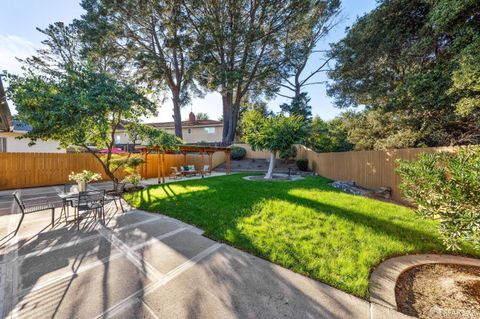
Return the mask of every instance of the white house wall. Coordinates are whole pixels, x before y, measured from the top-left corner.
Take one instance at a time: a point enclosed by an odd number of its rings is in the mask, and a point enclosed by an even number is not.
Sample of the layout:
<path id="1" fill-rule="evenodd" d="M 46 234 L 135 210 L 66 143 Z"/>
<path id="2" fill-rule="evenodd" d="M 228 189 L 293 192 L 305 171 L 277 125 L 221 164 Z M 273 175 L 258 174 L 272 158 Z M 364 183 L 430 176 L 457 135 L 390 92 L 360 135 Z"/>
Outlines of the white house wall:
<path id="1" fill-rule="evenodd" d="M 31 141 L 28 139 L 17 139 L 16 137 L 24 135 L 22 133 L 8 132 L 0 132 L 0 138 L 6 138 L 6 148 L 7 152 L 26 152 L 49 153 L 66 153 L 66 149 L 59 149 L 59 143 L 56 141 L 37 141 L 35 145 L 31 146 L 27 144 Z"/>

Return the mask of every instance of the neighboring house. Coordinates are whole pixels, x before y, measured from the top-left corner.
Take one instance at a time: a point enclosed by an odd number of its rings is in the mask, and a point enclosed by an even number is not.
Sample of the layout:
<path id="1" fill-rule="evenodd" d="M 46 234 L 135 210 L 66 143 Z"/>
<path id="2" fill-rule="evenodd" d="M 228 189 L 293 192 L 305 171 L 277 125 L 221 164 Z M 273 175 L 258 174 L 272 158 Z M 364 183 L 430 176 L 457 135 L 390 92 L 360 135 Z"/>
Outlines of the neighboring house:
<path id="1" fill-rule="evenodd" d="M 57 141 L 43 141 L 39 140 L 35 142 L 35 145 L 29 146 L 31 140 L 26 138 L 24 139 L 17 139 L 26 133 L 31 130 L 31 127 L 17 121 L 13 120 L 13 128 L 9 131 L 0 132 L 0 152 L 24 152 L 28 153 L 32 152 L 41 153 L 66 153 L 66 150 L 61 148 Z"/>
<path id="2" fill-rule="evenodd" d="M 188 121 L 182 121 L 182 130 L 183 140 L 187 143 L 198 143 L 202 142 L 213 143 L 218 143 L 222 141 L 223 122 L 214 120 L 196 120 L 194 113 L 190 112 Z M 156 128 L 164 130 L 171 134 L 175 134 L 174 122 L 161 122 L 157 123 L 147 123 Z"/>
<path id="3" fill-rule="evenodd" d="M 208 143 L 221 143 L 222 139 L 223 122 L 214 120 L 196 120 L 194 113 L 190 112 L 188 121 L 182 121 L 182 126 L 183 140 L 187 143 L 192 143 L 192 144 L 205 142 Z M 130 140 L 127 131 L 120 126 L 115 134 L 115 147 L 125 150 L 133 151 L 133 144 Z M 175 131 L 174 122 L 160 122 L 156 123 L 146 123 L 146 124 L 158 129 L 160 129 L 174 135 Z M 137 145 L 141 144 L 141 142 L 137 140 Z"/>
<path id="4" fill-rule="evenodd" d="M 5 92 L 0 78 L 0 152 L 31 152 L 54 153 L 65 153 L 66 149 L 59 149 L 59 143 L 55 141 L 37 141 L 35 145 L 29 146 L 30 139 L 19 139 L 16 137 L 20 137 L 32 129 L 31 127 L 17 121 L 13 120 L 8 104 L 6 100 Z"/>

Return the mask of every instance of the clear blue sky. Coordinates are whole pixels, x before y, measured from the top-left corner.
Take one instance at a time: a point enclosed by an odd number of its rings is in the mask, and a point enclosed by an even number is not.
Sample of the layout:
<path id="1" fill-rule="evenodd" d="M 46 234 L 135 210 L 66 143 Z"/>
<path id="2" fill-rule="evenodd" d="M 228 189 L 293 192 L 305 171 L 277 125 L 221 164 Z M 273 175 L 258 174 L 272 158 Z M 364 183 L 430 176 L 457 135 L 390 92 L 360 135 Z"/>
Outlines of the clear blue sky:
<path id="1" fill-rule="evenodd" d="M 36 27 L 45 28 L 48 24 L 58 21 L 68 23 L 74 18 L 78 17 L 83 13 L 78 0 L 0 0 L 1 15 L 0 24 L 0 70 L 6 70 L 10 72 L 20 72 L 20 66 L 15 57 L 24 58 L 31 55 L 41 46 L 42 34 L 37 31 Z M 372 10 L 376 5 L 376 0 L 343 0 L 342 5 L 342 22 L 329 35 L 324 42 L 319 44 L 319 48 L 328 48 L 328 44 L 338 41 L 344 36 L 346 27 L 352 25 L 356 18 Z M 308 93 L 311 98 L 313 113 L 319 115 L 324 119 L 331 119 L 340 112 L 333 104 L 331 99 L 326 94 L 326 85 L 322 84 L 308 87 Z M 182 111 L 182 115 L 185 119 L 191 108 L 194 112 L 207 112 L 212 119 L 220 118 L 222 111 L 221 99 L 219 94 L 212 93 L 201 99 L 196 99 Z M 170 102 L 166 102 L 160 109 L 158 118 L 151 118 L 146 121 L 172 121 Z M 274 100 L 270 101 L 269 105 L 273 110 L 278 111 L 278 106 L 286 100 L 279 97 Z M 307 67 L 305 74 L 314 69 L 319 62 L 312 58 Z M 318 81 L 327 79 L 319 77 Z"/>

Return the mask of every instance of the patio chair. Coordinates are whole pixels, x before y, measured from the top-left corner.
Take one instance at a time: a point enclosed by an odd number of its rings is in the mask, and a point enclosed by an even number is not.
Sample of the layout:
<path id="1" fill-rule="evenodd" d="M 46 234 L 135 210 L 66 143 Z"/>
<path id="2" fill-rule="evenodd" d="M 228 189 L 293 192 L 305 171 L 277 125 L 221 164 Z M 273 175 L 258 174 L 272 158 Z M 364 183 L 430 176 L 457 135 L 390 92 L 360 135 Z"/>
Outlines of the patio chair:
<path id="1" fill-rule="evenodd" d="M 101 213 L 104 219 L 105 190 L 99 191 L 90 191 L 80 192 L 78 197 L 78 201 L 76 204 L 77 216 L 77 220 L 79 220 L 81 210 L 89 213 L 94 211 L 95 220 L 98 213 Z"/>
<path id="2" fill-rule="evenodd" d="M 64 200 L 64 204 L 62 210 L 64 214 L 65 218 L 65 220 L 67 220 L 69 215 L 69 207 L 73 207 L 77 206 L 74 204 L 78 198 L 72 198 L 74 197 L 67 199 Z M 64 184 L 64 190 L 63 190 L 65 194 L 74 193 L 79 193 L 78 184 L 74 183 L 66 183 L 68 184 Z"/>
<path id="3" fill-rule="evenodd" d="M 111 190 L 107 190 L 105 194 L 106 194 L 105 200 L 107 203 L 113 201 L 116 207 L 117 212 L 118 210 L 117 199 L 121 208 L 122 212 L 124 212 L 124 210 L 122 202 L 122 195 L 124 194 L 125 190 L 126 183 L 116 183 L 118 184 L 114 184 L 114 188 Z"/>
<path id="4" fill-rule="evenodd" d="M 169 178 L 172 179 L 177 179 L 177 178 L 182 176 L 182 172 L 180 171 L 178 171 L 177 167 L 170 167 L 170 173 Z"/>
<path id="5" fill-rule="evenodd" d="M 210 174 L 211 176 L 211 173 L 210 166 L 208 165 L 204 165 L 203 170 L 203 174 L 205 175 Z"/>
<path id="6" fill-rule="evenodd" d="M 45 197 L 39 198 L 28 199 L 27 201 L 22 200 L 19 191 L 16 191 L 12 194 L 15 200 L 21 211 L 22 215 L 18 225 L 14 233 L 17 234 L 23 220 L 25 214 L 50 210 L 52 211 L 52 216 L 51 223 L 52 227 L 54 226 L 55 212 L 55 207 Z"/>

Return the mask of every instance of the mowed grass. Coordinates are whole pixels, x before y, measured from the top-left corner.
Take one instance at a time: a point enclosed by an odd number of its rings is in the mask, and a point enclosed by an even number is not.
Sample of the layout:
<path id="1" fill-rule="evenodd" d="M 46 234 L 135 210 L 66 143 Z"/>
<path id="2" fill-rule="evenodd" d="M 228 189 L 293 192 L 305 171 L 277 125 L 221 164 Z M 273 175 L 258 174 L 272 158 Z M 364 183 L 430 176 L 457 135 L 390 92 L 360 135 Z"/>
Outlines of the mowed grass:
<path id="1" fill-rule="evenodd" d="M 412 253 L 445 252 L 444 248 L 437 234 L 435 222 L 423 220 L 408 208 L 363 197 L 343 193 L 329 186 L 329 181 L 321 177 L 308 177 L 304 180 L 291 182 L 255 182 L 242 179 L 245 174 L 234 175 L 178 182 L 150 187 L 140 192 L 126 195 L 127 202 L 143 210 L 165 214 L 197 226 L 205 231 L 207 236 L 222 241 L 345 291 L 364 298 L 368 297 L 368 282 L 370 273 L 377 264 L 390 257 Z M 469 247 L 464 247 L 463 253 L 473 255 L 479 254 Z"/>

